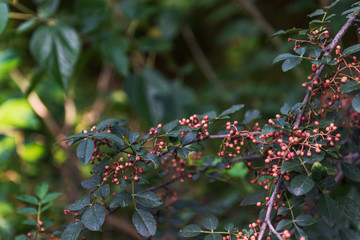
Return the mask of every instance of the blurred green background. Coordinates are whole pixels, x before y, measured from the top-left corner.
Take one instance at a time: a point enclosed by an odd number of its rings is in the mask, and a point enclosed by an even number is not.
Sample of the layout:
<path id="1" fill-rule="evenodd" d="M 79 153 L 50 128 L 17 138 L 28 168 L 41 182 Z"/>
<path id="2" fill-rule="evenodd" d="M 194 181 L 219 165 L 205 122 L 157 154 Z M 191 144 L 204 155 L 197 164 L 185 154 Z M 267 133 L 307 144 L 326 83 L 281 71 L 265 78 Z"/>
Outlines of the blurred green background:
<path id="1" fill-rule="evenodd" d="M 235 117 L 241 121 L 246 110 L 260 110 L 252 113 L 261 115 L 265 119 L 278 113 L 284 102 L 295 103 L 301 101 L 304 92 L 300 85 L 309 72 L 309 66 L 302 66 L 284 74 L 279 65 L 271 65 L 275 56 L 292 48 L 286 37 L 268 40 L 276 30 L 294 28 L 306 28 L 309 20 L 306 16 L 316 9 L 330 4 L 325 0 L 305 0 L 299 1 L 277 0 L 272 1 L 260 0 L 199 0 L 195 1 L 181 0 L 97 0 L 27 1 L 19 1 L 37 14 L 35 20 L 20 20 L 13 14 L 0 38 L 0 231 L 0 239 L 13 239 L 16 234 L 27 232 L 31 228 L 20 224 L 25 218 L 15 213 L 23 205 L 16 197 L 21 194 L 31 194 L 36 184 L 46 182 L 50 184 L 50 191 L 63 191 L 62 195 L 47 215 L 53 217 L 57 226 L 67 223 L 70 219 L 62 214 L 62 208 L 86 192 L 80 188 L 80 181 L 89 176 L 90 167 L 82 167 L 73 149 L 63 144 L 54 144 L 57 140 L 91 126 L 106 118 L 119 117 L 128 120 L 130 129 L 144 133 L 151 126 L 178 118 L 186 117 L 193 113 L 201 113 L 212 110 L 220 112 L 234 104 L 245 104 L 245 109 Z M 36 28 L 44 23 L 44 17 L 64 22 L 76 29 L 81 41 L 81 50 L 66 92 L 61 84 L 36 63 L 29 49 L 30 40 Z M 232 219 L 239 224 L 245 224 L 257 218 L 249 209 L 245 210 L 238 207 L 239 199 L 253 188 L 246 181 L 246 171 L 241 167 L 229 174 L 229 183 L 208 183 L 206 177 L 199 179 L 196 186 L 182 185 L 173 186 L 180 196 L 195 200 L 201 204 L 208 203 L 211 207 L 196 207 L 182 213 L 182 219 L 193 219 L 195 209 L 204 213 L 216 212 L 221 219 Z M 109 223 L 102 239 L 109 239 L 113 236 L 123 236 L 123 240 L 134 237 Z M 332 11 L 339 12 L 348 7 L 351 1 L 342 1 Z M 346 19 L 339 15 L 331 27 L 337 30 Z M 120 214 L 123 227 L 131 220 L 126 211 Z M 12 5 L 9 12 L 19 12 Z"/>

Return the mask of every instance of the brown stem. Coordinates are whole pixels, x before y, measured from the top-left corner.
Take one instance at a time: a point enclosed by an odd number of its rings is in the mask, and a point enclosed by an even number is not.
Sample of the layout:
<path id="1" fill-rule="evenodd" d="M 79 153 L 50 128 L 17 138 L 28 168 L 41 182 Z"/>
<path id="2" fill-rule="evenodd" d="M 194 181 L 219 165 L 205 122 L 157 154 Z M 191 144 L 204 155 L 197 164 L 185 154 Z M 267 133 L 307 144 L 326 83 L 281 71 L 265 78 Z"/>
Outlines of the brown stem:
<path id="1" fill-rule="evenodd" d="M 52 136 L 57 140 L 59 140 L 66 137 L 59 124 L 55 120 L 46 106 L 41 100 L 36 92 L 29 93 L 27 98 L 29 103 L 33 110 L 42 120 Z M 60 169 L 61 174 L 66 181 L 66 183 L 69 187 L 67 188 L 68 192 L 67 196 L 69 196 L 71 201 L 77 200 L 78 196 L 78 190 L 77 185 L 81 180 L 79 174 L 79 170 L 77 169 L 77 165 L 73 164 L 74 161 L 69 160 Z M 10 76 L 21 91 L 25 94 L 29 86 L 28 82 L 21 72 L 17 68 L 10 73 Z M 63 142 L 58 145 L 63 147 L 70 159 L 77 159 L 73 151 Z"/>
<path id="2" fill-rule="evenodd" d="M 12 19 L 25 20 L 31 19 L 35 17 L 35 15 L 26 13 L 11 12 L 8 14 L 8 18 Z"/>
<path id="3" fill-rule="evenodd" d="M 134 239 L 142 239 L 133 226 L 133 225 L 128 222 L 121 219 L 117 218 L 113 216 L 107 216 L 105 224 L 116 228 L 130 236 Z"/>
<path id="4" fill-rule="evenodd" d="M 54 119 L 48 109 L 35 92 L 31 92 L 28 96 L 28 100 L 35 113 L 42 119 L 49 130 L 54 137 L 61 135 L 61 129 L 57 122 Z M 25 94 L 29 84 L 28 82 L 22 74 L 17 68 L 10 73 L 10 76 L 23 93 Z"/>
<path id="5" fill-rule="evenodd" d="M 278 239 L 281 240 L 282 240 L 282 238 L 280 234 L 276 231 L 272 225 L 270 217 L 271 217 L 271 213 L 274 201 L 279 190 L 281 184 L 283 180 L 283 176 L 281 174 L 276 184 L 273 192 L 271 196 L 269 201 L 267 203 L 268 208 L 266 212 L 266 215 L 259 234 L 258 240 L 261 240 L 263 237 L 267 226 L 269 226 L 270 231 L 275 234 Z"/>

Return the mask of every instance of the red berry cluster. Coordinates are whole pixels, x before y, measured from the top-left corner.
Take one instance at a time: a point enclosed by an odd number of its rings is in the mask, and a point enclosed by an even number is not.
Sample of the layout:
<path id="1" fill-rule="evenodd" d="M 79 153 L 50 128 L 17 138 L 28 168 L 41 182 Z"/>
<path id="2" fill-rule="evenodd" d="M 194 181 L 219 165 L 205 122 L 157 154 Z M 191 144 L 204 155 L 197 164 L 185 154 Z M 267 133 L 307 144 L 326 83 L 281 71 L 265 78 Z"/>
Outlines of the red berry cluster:
<path id="1" fill-rule="evenodd" d="M 134 161 L 126 161 L 125 162 L 124 157 L 120 157 L 117 161 L 114 161 L 111 165 L 107 165 L 105 166 L 105 170 L 106 170 L 104 174 L 103 181 L 105 182 L 109 181 L 109 178 L 111 178 L 111 183 L 118 184 L 119 184 L 121 178 L 125 180 L 133 179 L 134 181 L 138 181 L 139 179 L 139 174 L 143 173 L 143 168 L 141 167 L 136 167 L 136 163 L 142 160 L 140 156 L 136 156 Z M 128 158 L 132 157 L 130 156 L 132 155 L 128 154 Z"/>
<path id="2" fill-rule="evenodd" d="M 326 46 L 325 45 L 329 38 L 329 31 L 325 28 L 324 27 L 321 31 L 317 30 L 312 31 L 309 40 L 300 40 L 296 39 L 288 38 L 288 42 L 294 41 L 294 46 L 293 50 L 295 51 L 299 48 L 302 47 L 302 44 L 306 43 L 314 45 Z M 310 58 L 312 57 L 310 56 L 309 56 Z"/>
<path id="3" fill-rule="evenodd" d="M 157 127 L 158 128 L 151 128 L 149 132 L 149 135 L 157 135 L 162 127 L 162 124 L 158 124 Z"/>
<path id="4" fill-rule="evenodd" d="M 160 138 L 156 138 L 154 142 L 154 145 L 152 151 L 149 152 L 155 154 L 159 156 L 161 154 L 162 150 L 164 150 L 168 145 L 168 143 L 164 141 L 164 140 Z"/>
<path id="5" fill-rule="evenodd" d="M 320 153 L 322 148 L 327 146 L 327 144 L 323 144 L 317 143 L 322 140 L 326 140 L 330 146 L 334 146 L 336 142 L 340 140 L 341 135 L 339 134 L 332 135 L 332 132 L 336 131 L 337 127 L 332 123 L 323 130 L 319 128 L 319 122 L 315 120 L 314 124 L 314 128 L 311 130 L 300 130 L 286 131 L 282 130 L 277 132 L 270 133 L 260 136 L 260 139 L 262 139 L 263 149 L 267 145 L 270 147 L 267 152 L 267 156 L 264 163 L 269 163 L 273 161 L 277 161 L 277 164 L 281 164 L 286 161 L 295 157 L 295 155 L 299 156 L 303 156 L 306 154 L 307 158 L 312 156 L 311 150 L 314 149 L 316 153 Z M 279 144 L 280 149 L 276 150 L 270 145 Z M 268 124 L 276 126 L 271 118 Z"/>
<path id="6" fill-rule="evenodd" d="M 254 143 L 258 143 L 253 133 L 245 130 L 239 130 L 237 126 L 235 125 L 238 125 L 238 121 L 234 121 L 233 123 L 229 122 L 226 123 L 226 130 L 229 130 L 229 132 L 226 137 L 227 138 L 224 138 L 221 145 L 220 146 L 220 151 L 218 152 L 218 156 L 238 157 L 236 156 L 240 154 L 242 147 L 246 144 L 245 139 L 249 139 Z M 257 122 L 252 130 L 256 131 L 260 130 L 259 125 Z"/>
<path id="7" fill-rule="evenodd" d="M 198 115 L 194 114 L 189 119 L 183 118 L 183 119 L 178 121 L 179 125 L 183 126 L 187 126 L 191 128 L 195 128 L 200 130 L 199 133 L 199 140 L 203 140 L 206 136 L 209 136 L 209 133 L 207 129 L 209 125 L 209 116 L 207 115 L 205 115 L 201 120 Z M 186 131 L 184 131 L 180 133 L 182 138 L 186 133 Z"/>
<path id="8" fill-rule="evenodd" d="M 104 146 L 111 147 L 113 146 L 110 140 L 104 139 L 100 139 L 92 138 L 93 141 L 95 146 L 93 150 L 93 154 L 92 154 L 90 162 L 91 164 L 95 164 L 95 162 L 96 160 L 100 162 L 105 155 L 105 152 L 100 150 L 100 147 Z M 110 126 L 112 125 L 110 124 L 106 127 L 105 131 L 109 133 L 111 133 Z M 94 126 L 89 130 L 92 131 L 96 131 L 98 127 Z M 88 130 L 86 129 L 82 131 L 86 134 L 88 133 Z M 102 132 L 100 129 L 98 132 Z"/>
<path id="9" fill-rule="evenodd" d="M 188 163 L 185 159 L 178 157 L 179 156 L 175 153 L 171 153 L 166 156 L 163 157 L 162 165 L 162 169 L 160 170 L 167 172 L 167 173 L 172 172 L 171 178 L 173 179 L 178 178 L 180 177 L 180 181 L 183 182 L 185 177 L 191 178 L 193 176 L 190 174 L 185 174 L 185 167 L 186 167 Z M 170 171 L 173 170 L 175 171 Z"/>
<path id="10" fill-rule="evenodd" d="M 343 121 L 342 125 L 344 126 L 355 127 L 355 126 L 359 127 L 360 125 L 360 113 L 359 113 L 355 111 L 353 112 L 346 112 L 345 115 L 347 118 L 347 122 Z"/>

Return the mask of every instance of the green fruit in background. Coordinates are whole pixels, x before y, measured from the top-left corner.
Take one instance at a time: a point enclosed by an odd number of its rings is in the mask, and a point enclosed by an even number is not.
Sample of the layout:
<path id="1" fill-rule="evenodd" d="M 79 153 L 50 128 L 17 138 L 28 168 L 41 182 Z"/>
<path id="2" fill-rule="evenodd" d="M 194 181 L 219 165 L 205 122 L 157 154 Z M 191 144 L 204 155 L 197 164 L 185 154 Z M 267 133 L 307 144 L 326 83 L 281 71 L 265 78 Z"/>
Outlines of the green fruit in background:
<path id="1" fill-rule="evenodd" d="M 328 176 L 328 172 L 326 168 L 319 162 L 317 162 L 313 164 L 311 170 L 311 176 L 315 181 L 319 181 L 323 179 Z"/>

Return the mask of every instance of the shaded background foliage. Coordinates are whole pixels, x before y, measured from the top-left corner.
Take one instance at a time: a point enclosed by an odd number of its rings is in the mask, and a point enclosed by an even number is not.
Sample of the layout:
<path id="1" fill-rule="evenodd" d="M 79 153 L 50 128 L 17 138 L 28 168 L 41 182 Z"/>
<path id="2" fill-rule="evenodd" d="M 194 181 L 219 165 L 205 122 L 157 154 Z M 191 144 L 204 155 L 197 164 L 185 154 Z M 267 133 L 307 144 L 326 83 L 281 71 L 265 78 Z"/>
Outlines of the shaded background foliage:
<path id="1" fill-rule="evenodd" d="M 36 17 L 27 16 L 28 20 L 19 20 L 20 15 L 12 14 L 0 39 L 0 230 L 2 239 L 12 239 L 14 235 L 25 232 L 30 228 L 19 224 L 25 219 L 15 213 L 22 206 L 15 196 L 25 193 L 32 193 L 35 184 L 45 181 L 55 190 L 64 189 L 64 193 L 48 213 L 59 226 L 69 219 L 60 213 L 65 205 L 81 196 L 80 180 L 89 176 L 89 168 L 80 167 L 73 149 L 54 143 L 62 137 L 89 127 L 93 124 L 109 117 L 120 117 L 129 121 L 130 128 L 135 131 L 144 131 L 158 123 L 212 110 L 220 112 L 233 104 L 244 103 L 249 115 L 271 117 L 278 111 L 284 102 L 295 103 L 301 100 L 303 92 L 299 86 L 309 69 L 298 67 L 294 71 L 283 73 L 278 65 L 271 65 L 273 58 L 291 47 L 283 38 L 268 39 L 277 30 L 295 27 L 306 28 L 308 21 L 305 16 L 317 8 L 328 5 L 328 1 L 293 1 L 209 0 L 187 1 L 103 0 L 49 1 L 34 0 L 20 2 L 36 13 Z M 216 213 L 219 217 L 243 224 L 258 218 L 239 206 L 239 200 L 254 188 L 246 180 L 246 169 L 241 165 L 228 173 L 229 183 L 217 182 L 209 185 L 206 177 L 200 178 L 196 186 L 189 186 L 187 182 L 173 186 L 180 196 L 194 196 L 197 202 L 185 201 L 177 203 L 180 209 L 182 204 L 188 208 L 181 215 L 182 220 L 191 220 L 196 212 L 202 214 Z M 53 49 L 49 54 L 49 59 L 44 61 L 36 56 L 46 42 L 40 31 L 45 22 L 52 24 L 56 20 L 72 27 L 63 34 L 73 42 L 78 41 L 68 55 L 75 63 L 74 67 L 64 66 L 64 72 L 60 73 L 53 69 L 51 58 L 56 54 L 66 53 L 66 49 Z M 120 220 L 112 218 L 106 222 L 104 237 L 119 236 L 118 232 L 128 239 L 136 236 L 130 232 L 124 232 L 124 228 L 133 229 L 129 226 L 130 217 L 122 213 Z M 352 1 L 341 1 L 333 11 L 340 12 L 350 5 Z M 338 29 L 346 20 L 341 18 L 332 22 L 334 30 Z M 10 12 L 18 12 L 11 5 Z"/>

